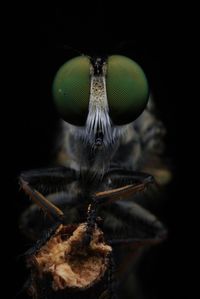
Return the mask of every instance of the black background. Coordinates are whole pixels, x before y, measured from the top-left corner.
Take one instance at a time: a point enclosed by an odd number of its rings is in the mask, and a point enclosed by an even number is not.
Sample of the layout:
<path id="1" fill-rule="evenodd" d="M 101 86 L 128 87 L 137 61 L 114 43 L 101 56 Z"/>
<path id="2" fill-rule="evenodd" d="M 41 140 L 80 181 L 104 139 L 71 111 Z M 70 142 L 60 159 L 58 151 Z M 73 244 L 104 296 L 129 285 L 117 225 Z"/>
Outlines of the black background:
<path id="1" fill-rule="evenodd" d="M 92 10 L 87 12 L 77 3 L 73 8 L 56 5 L 52 8 L 38 9 L 26 8 L 16 12 L 10 22 L 11 28 L 8 38 L 8 48 L 10 65 L 7 70 L 6 82 L 8 86 L 4 86 L 6 101 L 6 108 L 2 110 L 3 129 L 2 146 L 6 154 L 2 157 L 5 167 L 3 190 L 2 206 L 3 232 L 7 241 L 3 248 L 6 254 L 4 261 L 7 272 L 5 279 L 6 290 L 11 294 L 7 298 L 16 298 L 26 278 L 22 255 L 29 245 L 19 233 L 18 220 L 20 214 L 29 204 L 18 190 L 17 177 L 21 170 L 47 166 L 51 160 L 58 117 L 51 101 L 51 83 L 56 70 L 65 61 L 81 53 L 91 54 L 102 53 L 110 54 L 115 53 L 125 54 L 138 61 L 145 70 L 155 96 L 157 106 L 168 133 L 166 140 L 167 149 L 166 154 L 170 158 L 173 171 L 173 180 L 167 189 L 168 200 L 163 205 L 162 218 L 169 229 L 169 237 L 167 241 L 150 252 L 149 258 L 145 260 L 144 269 L 142 277 L 150 298 L 158 299 L 163 298 L 193 298 L 193 277 L 194 273 L 192 259 L 195 240 L 191 235 L 192 227 L 191 223 L 193 216 L 192 212 L 196 204 L 195 198 L 191 193 L 193 189 L 193 173 L 189 171 L 189 166 L 193 152 L 193 133 L 195 128 L 191 123 L 196 104 L 192 104 L 192 112 L 190 103 L 193 99 L 187 89 L 192 76 L 188 67 L 191 63 L 192 55 L 187 50 L 189 45 L 190 51 L 193 46 L 191 39 L 193 31 L 187 20 L 190 14 L 166 5 L 154 8 L 126 6 L 116 5 L 109 12 L 106 6 L 96 3 L 91 5 Z M 20 294 L 18 298 L 26 298 Z"/>

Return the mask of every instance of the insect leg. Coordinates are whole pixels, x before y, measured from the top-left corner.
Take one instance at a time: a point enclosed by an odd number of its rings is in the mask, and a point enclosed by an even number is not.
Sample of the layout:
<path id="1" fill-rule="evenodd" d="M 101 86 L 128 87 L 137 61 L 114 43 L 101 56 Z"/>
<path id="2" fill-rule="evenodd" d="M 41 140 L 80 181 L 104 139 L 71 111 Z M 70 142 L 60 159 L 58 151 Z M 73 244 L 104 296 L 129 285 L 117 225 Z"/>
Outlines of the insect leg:
<path id="1" fill-rule="evenodd" d="M 142 172 L 128 170 L 120 168 L 112 168 L 105 174 L 103 180 L 105 184 L 109 187 L 114 189 L 118 187 L 121 187 L 127 185 L 134 184 L 138 184 L 155 183 L 155 181 L 152 175 Z"/>
<path id="2" fill-rule="evenodd" d="M 122 173 L 127 175 L 127 179 L 126 182 L 131 179 L 134 183 L 118 188 L 106 191 L 95 193 L 93 197 L 92 196 L 92 201 L 88 208 L 87 227 L 86 236 L 85 240 L 87 245 L 90 241 L 91 237 L 91 233 L 93 229 L 96 222 L 96 210 L 98 205 L 101 204 L 108 204 L 112 202 L 129 196 L 132 195 L 137 192 L 142 191 L 150 184 L 154 182 L 153 177 L 149 175 L 141 173 L 137 173 L 126 171 L 121 170 L 120 173 L 120 180 L 121 178 L 121 171 Z M 114 173 L 116 177 L 116 169 Z M 117 171 L 117 175 L 118 173 L 120 171 Z"/>
<path id="3" fill-rule="evenodd" d="M 44 232 L 41 238 L 37 241 L 35 245 L 26 252 L 26 255 L 31 255 L 36 253 L 51 237 L 55 232 L 59 226 L 60 224 L 64 222 L 64 213 L 57 207 L 46 198 L 38 191 L 35 189 L 26 181 L 21 177 L 20 178 L 20 183 L 21 187 L 26 194 L 30 196 L 30 197 L 33 201 L 37 205 L 54 221 L 54 223 L 49 229 Z"/>
<path id="4" fill-rule="evenodd" d="M 97 202 L 95 198 L 92 198 L 92 200 L 88 207 L 87 216 L 87 221 L 86 219 L 87 224 L 86 233 L 84 239 L 84 245 L 88 245 L 90 243 L 92 235 L 92 233 L 96 223 L 97 213 Z"/>
<path id="5" fill-rule="evenodd" d="M 29 239 L 35 241 L 41 238 L 41 233 L 52 226 L 52 220 L 42 212 L 39 206 L 35 204 L 30 205 L 22 214 L 20 218 L 20 229 L 25 236 Z M 61 191 L 61 192 L 54 193 L 47 196 L 47 200 L 52 203 L 64 212 L 65 216 L 65 223 L 72 223 L 76 222 L 77 215 L 75 207 L 77 206 L 77 198 L 73 196 L 72 197 L 70 192 Z"/>
<path id="6" fill-rule="evenodd" d="M 113 240 L 113 243 L 119 243 L 123 241 L 124 244 L 128 244 L 132 242 L 137 246 L 148 244 L 152 244 L 157 243 L 165 239 L 167 235 L 167 231 L 165 227 L 157 218 L 157 217 L 143 207 L 132 201 L 119 201 L 112 205 L 112 213 L 123 222 L 127 223 L 128 227 L 130 227 L 130 234 L 128 228 L 124 239 L 119 242 Z"/>
<path id="7" fill-rule="evenodd" d="M 46 212 L 49 217 L 56 221 L 58 221 L 62 223 L 64 219 L 64 215 L 62 211 L 54 205 L 54 204 L 47 200 L 47 198 L 43 196 L 40 192 L 35 189 L 26 181 L 21 177 L 20 179 L 20 183 L 21 187 L 26 194 L 30 196 L 30 197 L 36 205 L 37 205 L 45 212 Z"/>
<path id="8" fill-rule="evenodd" d="M 115 171 L 109 174 L 107 174 L 105 180 L 107 180 L 107 185 L 114 188 L 104 191 L 95 193 L 95 196 L 99 203 L 106 204 L 129 197 L 137 193 L 145 190 L 149 185 L 154 184 L 154 178 L 150 175 L 144 173 L 119 170 L 121 171 Z M 122 187 L 117 187 L 117 186 L 121 186 Z"/>
<path id="9" fill-rule="evenodd" d="M 65 190 L 67 185 L 77 180 L 78 178 L 78 173 L 73 169 L 65 167 L 57 167 L 53 168 L 48 168 L 38 169 L 26 171 L 21 173 L 20 177 L 20 181 L 22 179 L 34 188 L 36 189 L 40 192 L 44 194 L 48 194 Z"/>
<path id="10" fill-rule="evenodd" d="M 140 250 L 146 246 L 150 246 L 155 245 L 163 241 L 167 236 L 167 231 L 163 224 L 151 213 L 145 209 L 134 202 L 128 201 L 121 201 L 115 202 L 112 206 L 112 213 L 123 222 L 126 223 L 126 228 L 123 230 L 115 233 L 114 238 L 111 238 L 108 242 L 116 251 L 118 247 L 122 248 L 126 253 L 122 257 L 117 273 L 118 280 L 121 284 L 125 283 L 128 275 L 129 271 L 132 271 L 133 264 L 136 260 L 137 257 Z"/>
<path id="11" fill-rule="evenodd" d="M 59 227 L 61 223 L 58 221 L 57 221 L 49 228 L 42 233 L 42 237 L 38 240 L 37 241 L 34 245 L 34 246 L 27 250 L 25 254 L 27 256 L 31 256 L 37 253 L 43 245 L 45 245 L 48 241 L 55 233 L 56 231 Z"/>

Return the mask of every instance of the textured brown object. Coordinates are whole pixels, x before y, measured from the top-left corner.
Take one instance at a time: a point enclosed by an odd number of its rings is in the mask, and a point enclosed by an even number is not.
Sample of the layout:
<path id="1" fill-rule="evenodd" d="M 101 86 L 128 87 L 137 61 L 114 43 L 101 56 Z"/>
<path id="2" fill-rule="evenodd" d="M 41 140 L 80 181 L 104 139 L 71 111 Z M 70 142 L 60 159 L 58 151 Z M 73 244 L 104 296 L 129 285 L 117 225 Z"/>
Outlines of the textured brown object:
<path id="1" fill-rule="evenodd" d="M 86 289 L 98 282 L 104 275 L 108 266 L 108 259 L 109 253 L 113 250 L 110 246 L 105 244 L 102 231 L 96 227 L 94 231 L 89 246 L 83 246 L 83 240 L 86 230 L 86 224 L 83 223 L 77 226 L 71 225 L 66 226 L 60 225 L 56 233 L 40 250 L 36 255 L 32 256 L 28 263 L 32 271 L 32 276 L 34 283 L 34 289 L 38 287 L 36 281 L 41 280 L 45 280 L 47 276 L 51 282 L 51 287 L 53 291 L 59 291 L 67 288 L 81 290 Z"/>

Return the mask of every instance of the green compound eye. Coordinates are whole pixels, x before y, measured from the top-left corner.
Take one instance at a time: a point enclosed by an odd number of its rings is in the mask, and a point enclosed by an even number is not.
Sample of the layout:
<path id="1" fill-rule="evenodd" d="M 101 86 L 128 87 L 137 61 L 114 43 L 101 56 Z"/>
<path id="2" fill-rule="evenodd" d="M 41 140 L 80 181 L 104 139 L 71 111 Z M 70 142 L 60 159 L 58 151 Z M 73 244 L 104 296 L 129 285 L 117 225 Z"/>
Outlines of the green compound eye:
<path id="1" fill-rule="evenodd" d="M 109 113 L 112 120 L 114 124 L 120 125 L 129 123 L 135 120 L 142 112 L 147 104 L 149 93 L 148 87 L 148 83 L 145 75 L 142 69 L 137 63 L 130 59 L 126 57 L 118 55 L 109 56 L 107 63 L 107 74 L 106 81 L 107 93 L 109 108 Z"/>
<path id="2" fill-rule="evenodd" d="M 68 122 L 74 125 L 83 126 L 87 118 L 88 110 L 89 99 L 90 89 L 90 61 L 88 57 L 84 56 L 79 56 L 68 61 L 59 69 L 55 77 L 53 84 L 53 97 L 58 111 L 63 119 Z"/>

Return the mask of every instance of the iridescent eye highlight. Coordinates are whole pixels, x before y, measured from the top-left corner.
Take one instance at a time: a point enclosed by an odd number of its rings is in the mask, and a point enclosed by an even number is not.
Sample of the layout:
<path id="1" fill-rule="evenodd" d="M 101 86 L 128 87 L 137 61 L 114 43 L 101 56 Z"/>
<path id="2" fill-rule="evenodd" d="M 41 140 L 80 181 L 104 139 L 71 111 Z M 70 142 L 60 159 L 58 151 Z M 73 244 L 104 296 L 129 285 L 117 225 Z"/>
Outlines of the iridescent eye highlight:
<path id="1" fill-rule="evenodd" d="M 126 124 L 131 122 L 135 120 L 143 111 L 147 104 L 149 94 L 148 83 L 145 75 L 141 67 L 135 62 L 129 58 L 124 56 L 118 55 L 113 55 L 108 57 L 107 64 L 107 70 L 106 83 L 108 102 L 109 106 L 110 116 L 114 124 L 119 125 Z"/>
<path id="2" fill-rule="evenodd" d="M 60 67 L 54 79 L 53 86 L 53 97 L 58 111 L 63 119 L 68 122 L 74 125 L 83 126 L 85 123 L 87 118 L 89 101 L 90 87 L 90 59 L 86 56 L 80 56 L 67 61 L 64 65 Z"/>

